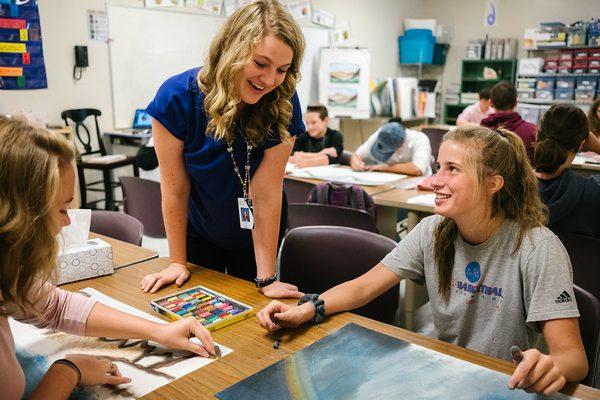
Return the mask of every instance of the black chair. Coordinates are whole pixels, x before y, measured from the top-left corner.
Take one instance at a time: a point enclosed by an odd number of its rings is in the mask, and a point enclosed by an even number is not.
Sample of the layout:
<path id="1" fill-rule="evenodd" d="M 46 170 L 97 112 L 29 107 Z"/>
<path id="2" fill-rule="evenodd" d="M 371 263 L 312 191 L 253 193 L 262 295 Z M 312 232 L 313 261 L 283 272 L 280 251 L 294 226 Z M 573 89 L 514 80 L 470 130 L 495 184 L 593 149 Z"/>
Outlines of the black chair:
<path id="1" fill-rule="evenodd" d="M 589 369 L 588 374 L 582 383 L 586 385 L 600 389 L 600 302 L 589 292 L 575 285 L 574 292 L 580 314 L 579 322 L 581 335 L 588 361 Z"/>
<path id="2" fill-rule="evenodd" d="M 293 229 L 288 232 L 283 242 L 280 254 L 280 272 L 281 280 L 298 286 L 300 290 L 306 293 L 322 293 L 336 285 L 358 277 L 380 262 L 397 245 L 393 240 L 377 234 L 357 229 L 345 227 L 321 226 L 307 226 Z M 352 311 L 358 314 L 389 324 L 394 324 L 396 311 L 399 303 L 399 285 L 396 285 L 366 305 Z"/>
<path id="3" fill-rule="evenodd" d="M 287 228 L 291 229 L 303 226 L 342 226 L 354 228 L 376 233 L 378 233 L 374 219 L 366 212 L 358 209 L 311 203 L 309 204 L 288 204 Z"/>
<path id="4" fill-rule="evenodd" d="M 315 184 L 293 179 L 287 178 L 284 183 L 284 189 L 286 193 L 287 199 L 288 204 L 303 203 L 307 203 L 308 199 L 308 196 L 313 188 L 315 187 Z"/>
<path id="5" fill-rule="evenodd" d="M 138 219 L 144 225 L 144 235 L 155 238 L 165 238 L 166 234 L 162 212 L 160 183 L 155 181 L 134 177 L 120 177 L 120 182 L 122 187 L 123 195 L 124 212 Z"/>
<path id="6" fill-rule="evenodd" d="M 343 150 L 343 152 L 340 158 L 340 165 L 349 166 L 350 166 L 350 161 L 353 154 L 353 152 L 347 150 Z"/>
<path id="7" fill-rule="evenodd" d="M 93 210 L 91 216 L 90 227 L 90 231 L 129 243 L 140 246 L 142 242 L 144 227 L 140 221 L 129 215 L 120 212 L 99 210 Z"/>
<path id="8" fill-rule="evenodd" d="M 431 147 L 432 155 L 434 158 L 434 160 L 437 160 L 439 149 L 442 143 L 443 135 L 447 133 L 448 129 L 436 127 L 428 127 L 424 126 L 421 130 L 429 139 Z"/>
<path id="9" fill-rule="evenodd" d="M 589 292 L 596 297 L 600 301 L 600 239 L 573 233 L 563 232 L 555 232 L 565 247 L 569 255 L 572 264 L 573 272 L 573 280 L 575 284 Z"/>
<path id="10" fill-rule="evenodd" d="M 70 119 L 74 125 L 74 133 L 83 147 L 84 151 L 78 155 L 77 166 L 82 208 L 96 208 L 97 203 L 104 202 L 105 210 L 116 210 L 121 202 L 114 201 L 114 188 L 120 186 L 118 182 L 111 182 L 111 173 L 114 169 L 131 165 L 135 176 L 139 176 L 139 171 L 135 160 L 135 156 L 124 156 L 118 160 L 110 161 L 97 161 L 92 159 L 95 158 L 108 155 L 102 140 L 98 119 L 102 111 L 95 109 L 72 109 L 61 112 L 61 117 L 68 127 Z M 91 115 L 94 119 L 95 134 L 98 145 L 98 149 L 94 149 L 92 145 L 92 135 L 89 128 L 85 125 L 84 121 Z M 102 171 L 103 179 L 91 182 L 86 182 L 85 175 L 85 169 L 90 170 Z M 87 191 L 98 192 L 104 192 L 104 198 L 87 202 Z M 87 156 L 93 156 L 93 158 L 85 160 Z"/>

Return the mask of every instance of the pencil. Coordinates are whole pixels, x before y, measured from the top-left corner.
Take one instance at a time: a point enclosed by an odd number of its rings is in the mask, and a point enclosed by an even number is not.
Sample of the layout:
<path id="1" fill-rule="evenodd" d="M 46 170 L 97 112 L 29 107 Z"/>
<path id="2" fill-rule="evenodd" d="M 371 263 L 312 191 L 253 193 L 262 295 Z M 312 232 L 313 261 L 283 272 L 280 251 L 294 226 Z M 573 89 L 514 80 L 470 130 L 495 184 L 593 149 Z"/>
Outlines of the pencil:
<path id="1" fill-rule="evenodd" d="M 222 356 L 221 350 L 219 346 L 215 344 L 215 354 L 216 358 L 221 358 Z"/>

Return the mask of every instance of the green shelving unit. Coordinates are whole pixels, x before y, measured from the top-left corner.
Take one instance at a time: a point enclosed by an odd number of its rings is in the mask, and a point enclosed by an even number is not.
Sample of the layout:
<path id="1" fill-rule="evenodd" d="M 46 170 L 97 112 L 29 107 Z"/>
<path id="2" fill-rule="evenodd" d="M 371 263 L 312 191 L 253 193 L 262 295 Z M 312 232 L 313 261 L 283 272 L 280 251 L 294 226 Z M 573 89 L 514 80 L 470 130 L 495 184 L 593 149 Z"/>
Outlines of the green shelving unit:
<path id="1" fill-rule="evenodd" d="M 501 81 L 508 81 L 514 84 L 516 80 L 517 60 L 513 59 L 489 60 L 462 60 L 461 83 L 461 93 L 466 92 L 472 92 L 477 93 L 483 88 L 492 86 Z M 447 124 L 455 124 L 457 117 L 468 104 L 446 104 L 444 107 L 444 122 Z M 498 79 L 483 79 L 483 71 L 485 67 L 493 68 L 498 74 Z"/>

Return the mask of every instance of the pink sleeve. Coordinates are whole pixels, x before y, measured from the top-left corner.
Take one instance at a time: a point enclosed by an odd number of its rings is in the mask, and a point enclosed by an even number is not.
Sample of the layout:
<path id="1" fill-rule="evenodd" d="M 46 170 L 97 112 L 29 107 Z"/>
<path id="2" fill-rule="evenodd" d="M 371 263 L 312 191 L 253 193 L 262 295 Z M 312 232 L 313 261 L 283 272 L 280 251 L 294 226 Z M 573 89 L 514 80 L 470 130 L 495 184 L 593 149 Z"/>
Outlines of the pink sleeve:
<path id="1" fill-rule="evenodd" d="M 23 323 L 32 324 L 39 328 L 44 328 L 56 330 L 78 335 L 84 335 L 87 319 L 93 307 L 97 300 L 92 299 L 80 294 L 74 293 L 57 288 L 49 283 L 40 285 L 36 285 L 30 292 L 33 303 L 35 307 L 39 312 L 40 316 L 18 312 L 11 316 L 15 319 Z"/>
<path id="2" fill-rule="evenodd" d="M 474 122 L 474 117 L 473 115 L 474 111 L 474 106 L 469 104 L 457 118 L 457 122 L 459 120 L 463 120 L 467 122 Z"/>

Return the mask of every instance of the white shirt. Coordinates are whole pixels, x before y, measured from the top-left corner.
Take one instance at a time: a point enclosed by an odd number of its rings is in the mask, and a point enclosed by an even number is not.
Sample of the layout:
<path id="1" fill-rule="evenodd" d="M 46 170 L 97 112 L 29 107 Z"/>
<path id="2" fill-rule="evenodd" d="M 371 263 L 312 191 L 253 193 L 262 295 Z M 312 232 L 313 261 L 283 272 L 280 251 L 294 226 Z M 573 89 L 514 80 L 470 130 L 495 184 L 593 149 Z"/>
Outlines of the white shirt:
<path id="1" fill-rule="evenodd" d="M 411 162 L 415 164 L 421 171 L 424 176 L 432 175 L 431 164 L 433 160 L 429 138 L 422 132 L 409 129 L 405 129 L 405 137 L 404 142 L 387 161 L 388 165 Z M 376 130 L 355 152 L 364 161 L 366 165 L 383 164 L 373 159 L 370 154 L 370 150 L 376 141 L 380 130 Z"/>

